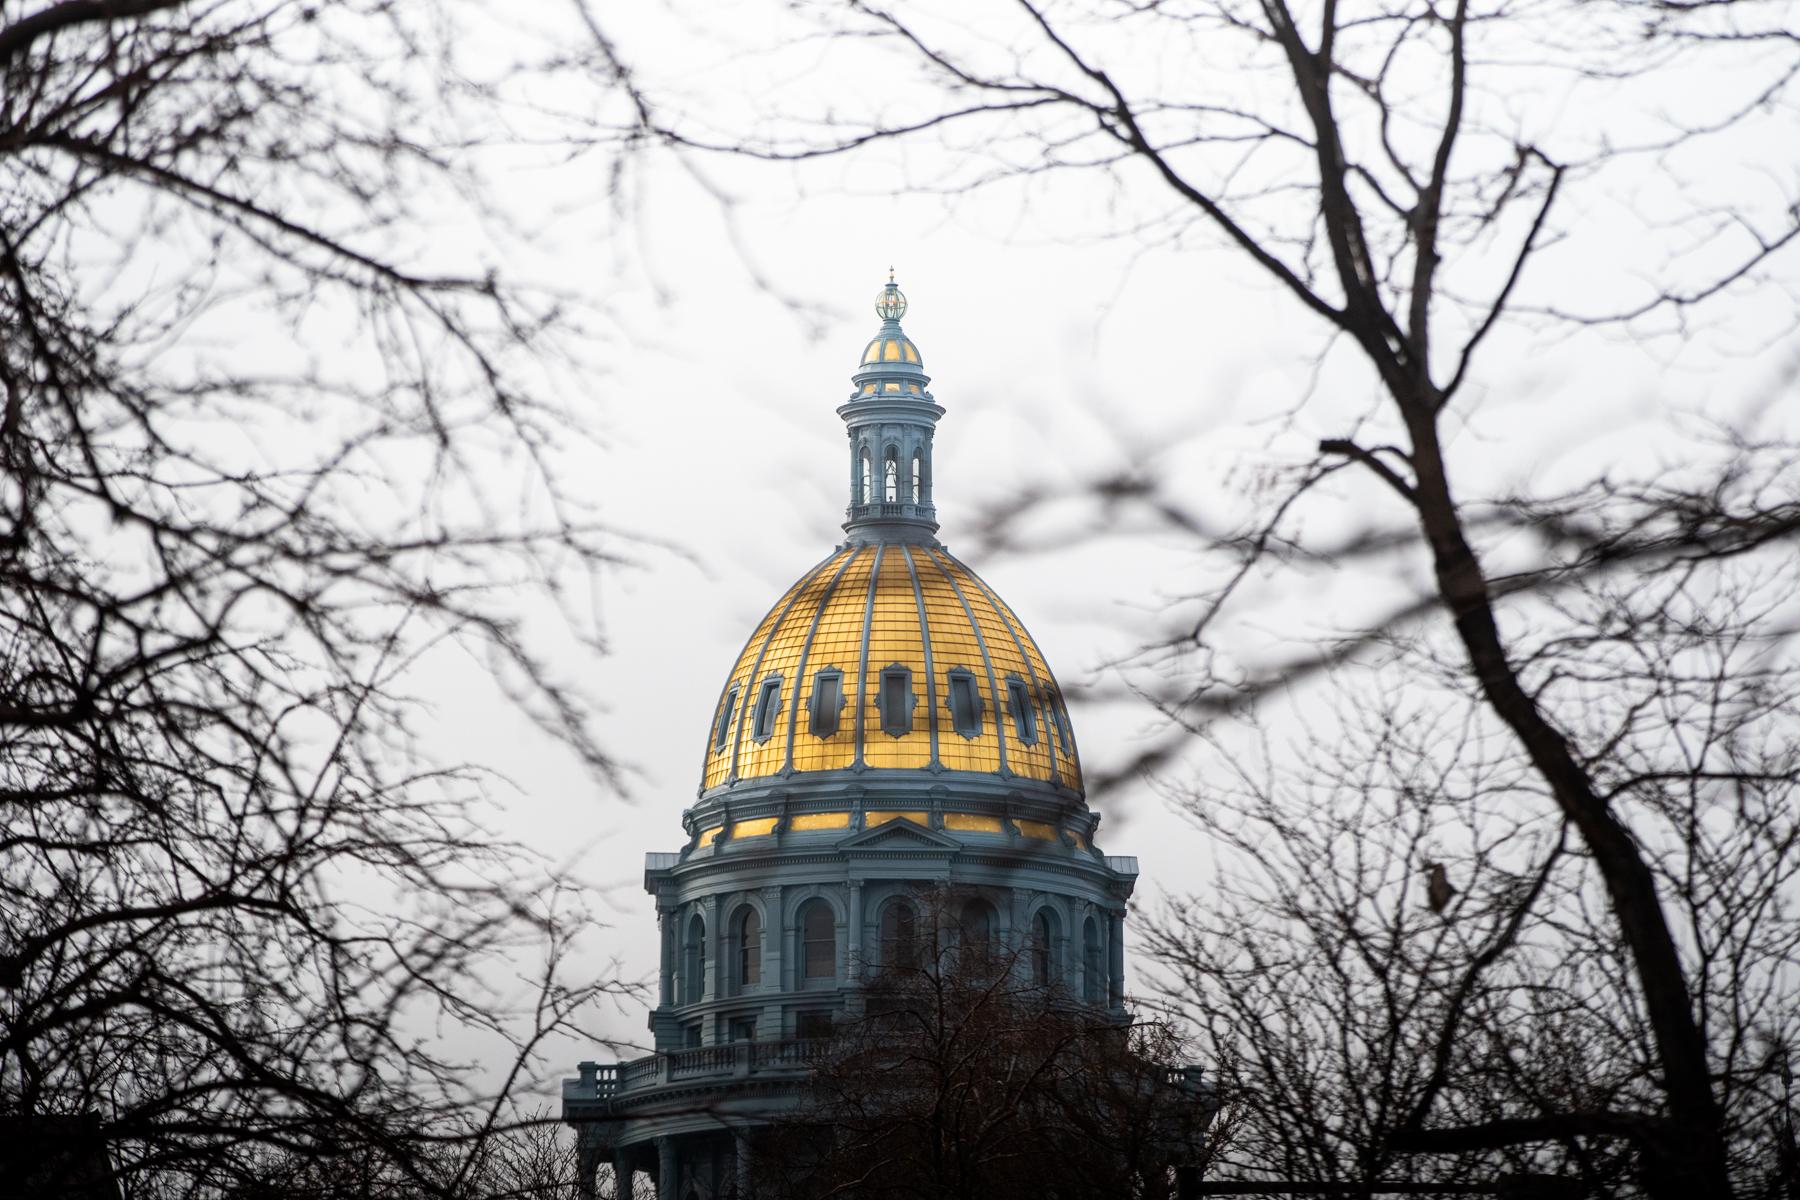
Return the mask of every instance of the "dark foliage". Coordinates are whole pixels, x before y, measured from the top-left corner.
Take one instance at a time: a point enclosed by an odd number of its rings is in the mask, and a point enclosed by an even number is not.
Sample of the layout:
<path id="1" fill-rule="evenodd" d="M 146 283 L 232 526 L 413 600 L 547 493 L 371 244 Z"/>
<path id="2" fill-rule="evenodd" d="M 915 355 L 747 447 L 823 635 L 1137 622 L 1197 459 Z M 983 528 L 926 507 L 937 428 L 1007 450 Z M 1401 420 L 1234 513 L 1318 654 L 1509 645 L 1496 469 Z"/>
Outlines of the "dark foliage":
<path id="1" fill-rule="evenodd" d="M 1165 1196 L 1174 1163 L 1198 1164 L 1211 1107 L 1197 1076 L 1182 1074 L 1178 1042 L 1166 1024 L 1122 1021 L 1082 1005 L 1055 984 L 1033 983 L 1031 949 L 974 951 L 957 940 L 947 919 L 923 921 L 918 943 L 896 962 L 892 947 L 868 988 L 864 1010 L 847 1017 L 822 1044 L 806 1101 L 791 1120 L 754 1140 L 757 1195 L 804 1198 L 843 1196 L 922 1200 Z"/>
<path id="2" fill-rule="evenodd" d="M 482 1138 L 513 1121 L 510 1096 L 541 1040 L 611 981 L 562 982 L 556 966 L 584 918 L 553 881 L 481 827 L 480 781 L 437 760 L 406 689 L 408 669 L 446 643 L 478 654 L 523 709 L 607 779 L 583 694 L 567 687 L 519 632 L 521 588 L 578 588 L 611 559 L 613 538 L 562 488 L 553 445 L 577 430 L 556 401 L 552 371 L 571 309 L 496 270 L 481 150 L 505 117 L 526 120 L 499 76 L 471 79 L 457 53 L 487 27 L 479 5 L 313 4 L 266 0 L 0 4 L 0 1116 L 91 1115 L 133 1195 L 271 1194 L 364 1162 L 429 1192 L 465 1192 L 480 1172 Z"/>

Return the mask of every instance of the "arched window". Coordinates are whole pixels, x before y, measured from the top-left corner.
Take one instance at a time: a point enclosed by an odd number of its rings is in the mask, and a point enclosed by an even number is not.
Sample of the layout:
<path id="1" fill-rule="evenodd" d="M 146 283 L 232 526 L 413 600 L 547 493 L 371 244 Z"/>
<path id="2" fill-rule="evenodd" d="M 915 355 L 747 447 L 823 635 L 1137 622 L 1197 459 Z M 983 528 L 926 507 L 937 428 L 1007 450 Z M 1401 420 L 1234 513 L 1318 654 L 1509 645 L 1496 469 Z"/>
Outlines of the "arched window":
<path id="1" fill-rule="evenodd" d="M 829 904 L 820 898 L 807 902 L 801 911 L 800 928 L 801 944 L 800 948 L 801 976 L 803 980 L 822 980 L 836 978 L 836 938 L 835 917 Z"/>
<path id="2" fill-rule="evenodd" d="M 753 906 L 745 905 L 740 911 L 734 924 L 733 938 L 736 964 L 736 983 L 739 989 L 754 987 L 761 983 L 762 921 L 759 912 Z"/>
<path id="3" fill-rule="evenodd" d="M 912 905 L 904 900 L 892 900 L 885 905 L 880 915 L 880 938 L 881 962 L 884 968 L 899 971 L 917 970 L 919 964 L 919 954 L 916 913 Z"/>
<path id="4" fill-rule="evenodd" d="M 922 479 L 922 458 L 920 454 L 915 452 L 911 460 L 911 498 L 913 502 L 918 503 L 923 502 Z"/>
<path id="5" fill-rule="evenodd" d="M 899 472 L 898 451 L 890 446 L 886 452 L 884 464 L 884 500 L 890 504 L 899 501 Z"/>
<path id="6" fill-rule="evenodd" d="M 696 1003 L 703 999 L 705 991 L 706 953 L 705 947 L 706 933 L 703 917 L 695 913 L 688 922 L 683 950 L 683 994 L 685 1003 Z"/>
<path id="7" fill-rule="evenodd" d="M 1030 956 L 1033 983 L 1040 987 L 1050 987 L 1057 979 L 1056 945 L 1058 929 L 1056 915 L 1048 907 L 1040 908 L 1033 920 Z"/>
<path id="8" fill-rule="evenodd" d="M 1090 915 L 1084 923 L 1083 944 L 1083 993 L 1088 1003 L 1098 1005 L 1105 999 L 1105 984 L 1102 972 L 1102 955 L 1099 928 L 1095 919 Z"/>
<path id="9" fill-rule="evenodd" d="M 864 449 L 860 455 L 860 469 L 861 483 L 859 499 L 861 503 L 869 503 L 873 500 L 872 469 L 871 459 L 868 450 Z"/>
<path id="10" fill-rule="evenodd" d="M 965 969 L 978 971 L 990 966 L 995 950 L 996 916 L 993 906 L 983 899 L 970 899 L 962 908 L 959 925 L 961 951 Z"/>

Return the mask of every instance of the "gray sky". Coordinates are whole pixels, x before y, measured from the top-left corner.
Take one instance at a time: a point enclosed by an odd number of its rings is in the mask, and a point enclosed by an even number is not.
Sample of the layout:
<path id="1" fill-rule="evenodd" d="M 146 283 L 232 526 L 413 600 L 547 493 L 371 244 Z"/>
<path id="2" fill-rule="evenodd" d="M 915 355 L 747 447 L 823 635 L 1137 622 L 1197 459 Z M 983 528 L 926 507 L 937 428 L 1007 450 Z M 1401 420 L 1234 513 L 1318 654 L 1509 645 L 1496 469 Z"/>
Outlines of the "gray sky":
<path id="1" fill-rule="evenodd" d="M 428 676 L 444 746 L 513 780 L 507 829 L 601 887 L 612 929 L 587 951 L 597 971 L 615 956 L 629 977 L 654 973 L 654 917 L 639 884 L 643 852 L 680 846 L 679 812 L 694 800 L 702 742 L 722 678 L 758 616 L 839 538 L 846 461 L 839 418 L 859 349 L 878 324 L 871 302 L 891 263 L 912 305 L 905 320 L 947 413 L 939 428 L 936 491 L 945 544 L 966 554 L 977 504 L 1111 467 L 1149 450 L 1199 512 L 1228 525 L 1242 515 L 1259 469 L 1305 457 L 1319 436 L 1343 434 L 1375 402 L 1371 384 L 1348 355 L 1334 354 L 1313 380 L 1323 331 L 1240 258 L 1197 230 L 1177 241 L 1116 231 L 1135 222 L 1103 179 L 1074 175 L 947 198 L 906 192 L 949 168 L 951 151 L 924 143 L 802 169 L 650 154 L 635 165 L 628 222 L 612 217 L 597 162 L 515 180 L 522 206 L 547 203 L 593 214 L 542 245 L 547 269 L 573 287 L 604 291 L 607 319 L 584 390 L 605 441 L 586 466 L 587 486 L 616 525 L 646 540 L 603 597 L 613 650 L 606 660 L 568 659 L 610 703 L 602 736 L 637 772 L 628 798 L 604 792 L 523 722 L 501 717 L 479 669 L 439 661 Z M 1497 336 L 1484 360 L 1453 450 L 1471 482 L 1543 486 L 1590 475 L 1598 462 L 1624 470 L 1677 458 L 1697 416 L 1725 419 L 1768 391 L 1791 356 L 1792 260 L 1776 286 L 1706 322 L 1695 340 L 1639 340 L 1621 328 L 1550 336 L 1526 324 Z M 1033 632 L 1065 687 L 1116 681 L 1109 666 L 1159 631 L 1172 599 L 1205 581 L 1207 568 L 1171 539 L 1120 534 L 1028 556 L 970 557 Z M 695 105 L 729 108 L 746 93 L 730 45 L 770 36 L 738 5 L 739 28 L 696 31 L 700 9 L 679 6 L 619 15 L 621 44 Z M 1210 856 L 1201 839 L 1147 790 L 1104 799 L 1103 848 L 1142 858 L 1141 906 L 1166 890 L 1204 889 Z M 1599 231 L 1531 279 L 1533 296 L 1603 300 L 1630 294 L 1645 246 L 1598 217 Z M 1377 596 L 1330 591 L 1271 595 L 1237 634 L 1275 646 L 1351 624 Z M 1088 768 L 1119 758 L 1156 718 L 1145 707 L 1077 705 L 1076 732 Z M 865 89 L 869 77 L 851 57 L 808 50 L 807 87 Z M 1313 528 L 1356 525 L 1384 502 L 1375 492 L 1349 485 L 1315 515 Z M 642 1041 L 643 1012 L 599 1014 L 607 1035 Z M 1553 129 L 1561 101 L 1517 121 Z M 1644 178 L 1666 180 L 1691 164 L 1657 162 Z"/>

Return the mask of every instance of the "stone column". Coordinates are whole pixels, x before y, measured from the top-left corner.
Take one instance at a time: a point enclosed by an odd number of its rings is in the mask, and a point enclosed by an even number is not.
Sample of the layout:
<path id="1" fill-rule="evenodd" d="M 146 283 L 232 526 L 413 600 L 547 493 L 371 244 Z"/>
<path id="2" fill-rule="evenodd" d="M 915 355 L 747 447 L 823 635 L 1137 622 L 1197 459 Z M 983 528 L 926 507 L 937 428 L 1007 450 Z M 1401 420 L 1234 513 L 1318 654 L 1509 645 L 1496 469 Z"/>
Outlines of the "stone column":
<path id="1" fill-rule="evenodd" d="M 674 1004 L 674 985 L 675 963 L 678 952 L 678 941 L 676 937 L 676 915 L 673 910 L 659 905 L 657 915 L 661 936 L 661 960 L 659 980 L 659 1005 L 666 1008 Z"/>
<path id="2" fill-rule="evenodd" d="M 1005 946 L 1012 963 L 1010 973 L 1015 985 L 1029 985 L 1035 982 L 1033 977 L 1034 949 L 1032 942 L 1034 932 L 1028 914 L 1032 894 L 1028 889 L 1015 887 L 1011 891 L 1011 901 L 1008 919 L 1009 930 Z"/>
<path id="3" fill-rule="evenodd" d="M 860 979 L 862 975 L 861 949 L 863 930 L 863 881 L 854 879 L 849 881 L 848 915 L 846 933 L 846 977 L 853 980 Z"/>
<path id="4" fill-rule="evenodd" d="M 783 992 L 800 990 L 804 982 L 801 974 L 803 965 L 798 944 L 798 928 L 788 913 L 782 912 L 779 917 L 779 932 L 778 941 L 781 948 L 784 968 L 780 986 Z M 785 953 L 790 948 L 797 950 L 795 955 L 790 956 Z"/>
<path id="5" fill-rule="evenodd" d="M 784 948 L 787 942 L 784 935 L 785 923 L 782 902 L 782 889 L 780 885 L 770 885 L 762 889 L 764 913 L 763 932 L 764 939 L 763 974 L 765 992 L 778 993 L 788 990 L 783 975 Z M 779 1030 L 774 1030 L 764 1036 L 779 1036 Z"/>
<path id="6" fill-rule="evenodd" d="M 604 1155 L 589 1127 L 583 1126 L 577 1130 L 577 1182 L 579 1194 L 583 1200 L 595 1200 L 597 1193 L 597 1174 Z"/>
<path id="7" fill-rule="evenodd" d="M 1109 1004 L 1114 1008 L 1122 1004 L 1124 981 L 1124 912 L 1116 911 L 1110 914 L 1109 943 L 1109 969 L 1108 990 Z"/>
<path id="8" fill-rule="evenodd" d="M 705 926 L 704 940 L 706 956 L 708 960 L 704 983 L 703 999 L 713 1000 L 723 994 L 721 980 L 726 966 L 723 948 L 726 943 L 720 924 L 720 898 L 716 895 L 705 897 L 702 903 Z M 703 1041 L 709 1044 L 715 1039 L 703 1036 Z"/>
<path id="9" fill-rule="evenodd" d="M 663 1136 L 656 1139 L 656 1146 L 658 1159 L 657 1178 L 657 1200 L 678 1200 L 678 1175 L 679 1171 L 675 1140 L 673 1136 Z"/>
<path id="10" fill-rule="evenodd" d="M 635 1174 L 629 1152 L 622 1147 L 615 1150 L 612 1162 L 617 1200 L 632 1200 L 634 1192 Z"/>

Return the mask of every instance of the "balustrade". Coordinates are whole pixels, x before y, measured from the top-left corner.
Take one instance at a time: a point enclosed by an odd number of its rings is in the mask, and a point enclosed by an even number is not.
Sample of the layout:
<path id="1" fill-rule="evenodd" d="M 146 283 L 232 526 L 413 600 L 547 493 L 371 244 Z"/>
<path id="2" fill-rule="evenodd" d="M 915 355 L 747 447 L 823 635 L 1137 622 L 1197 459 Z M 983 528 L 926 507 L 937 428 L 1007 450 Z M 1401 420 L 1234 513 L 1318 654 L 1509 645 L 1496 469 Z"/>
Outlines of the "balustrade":
<path id="1" fill-rule="evenodd" d="M 669 1083 L 765 1073 L 797 1073 L 810 1067 L 824 1044 L 817 1039 L 790 1039 L 770 1042 L 744 1042 L 667 1051 L 624 1062 L 602 1066 L 585 1065 L 581 1080 L 569 1082 L 594 1096 L 603 1097 L 645 1090 Z"/>

